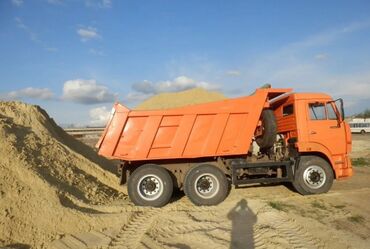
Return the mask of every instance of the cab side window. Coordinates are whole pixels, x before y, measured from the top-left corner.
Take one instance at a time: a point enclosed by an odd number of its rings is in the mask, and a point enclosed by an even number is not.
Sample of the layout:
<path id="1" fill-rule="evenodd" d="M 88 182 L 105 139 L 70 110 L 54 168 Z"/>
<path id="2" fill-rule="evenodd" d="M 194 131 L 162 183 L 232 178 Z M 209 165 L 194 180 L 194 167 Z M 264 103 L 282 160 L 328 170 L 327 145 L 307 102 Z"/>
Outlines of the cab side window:
<path id="1" fill-rule="evenodd" d="M 333 108 L 333 107 L 331 103 L 327 103 L 326 105 L 328 113 L 328 119 L 332 120 L 336 120 L 337 118 L 337 116 L 334 109 Z"/>
<path id="2" fill-rule="evenodd" d="M 310 118 L 312 120 L 324 120 L 326 119 L 325 104 L 323 103 L 311 103 L 309 104 Z"/>
<path id="3" fill-rule="evenodd" d="M 287 105 L 283 107 L 283 116 L 288 116 L 293 114 L 294 112 L 293 104 L 289 104 L 291 105 Z"/>

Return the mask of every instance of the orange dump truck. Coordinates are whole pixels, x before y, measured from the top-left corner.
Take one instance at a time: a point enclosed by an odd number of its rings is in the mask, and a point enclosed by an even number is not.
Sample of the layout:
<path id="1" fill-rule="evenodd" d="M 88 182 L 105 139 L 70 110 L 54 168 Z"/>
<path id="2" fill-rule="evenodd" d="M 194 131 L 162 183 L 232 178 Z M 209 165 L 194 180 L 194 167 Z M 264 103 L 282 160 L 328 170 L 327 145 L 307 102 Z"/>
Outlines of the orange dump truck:
<path id="1" fill-rule="evenodd" d="M 294 93 L 289 89 L 266 88 L 257 90 L 249 96 L 165 110 L 133 111 L 118 103 L 114 105 L 110 119 L 97 145 L 100 154 L 108 158 L 120 160 L 119 171 L 121 175 L 121 184 L 127 183 L 129 197 L 136 205 L 160 207 L 166 204 L 170 200 L 174 187 L 183 190 L 189 199 L 196 205 L 214 205 L 224 201 L 230 189 L 230 184 L 237 185 L 256 183 L 291 182 L 297 191 L 303 195 L 325 193 L 331 188 L 333 180 L 351 176 L 352 172 L 351 162 L 348 156 L 351 150 L 351 132 L 343 117 L 343 101 L 339 99 L 335 101 L 328 95 L 319 93 Z"/>

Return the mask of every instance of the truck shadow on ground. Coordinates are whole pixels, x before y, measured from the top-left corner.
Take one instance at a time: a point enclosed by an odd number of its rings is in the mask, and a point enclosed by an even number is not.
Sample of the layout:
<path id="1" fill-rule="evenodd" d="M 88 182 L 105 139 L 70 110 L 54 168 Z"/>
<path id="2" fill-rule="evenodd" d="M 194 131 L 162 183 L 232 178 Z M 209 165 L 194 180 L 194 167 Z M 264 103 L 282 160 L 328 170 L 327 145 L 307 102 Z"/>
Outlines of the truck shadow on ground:
<path id="1" fill-rule="evenodd" d="M 235 186 L 235 189 L 250 189 L 248 188 L 254 189 L 265 188 L 281 187 L 285 188 L 285 189 L 290 191 L 294 193 L 298 193 L 299 194 L 294 187 L 291 182 L 284 182 L 282 183 L 261 183 L 253 184 L 249 185 Z"/>
<path id="2" fill-rule="evenodd" d="M 185 198 L 186 198 L 186 197 L 185 193 L 181 190 L 177 189 L 179 188 L 174 188 L 172 196 L 169 202 L 170 203 L 174 203 L 179 201 L 180 199 Z"/>
<path id="3" fill-rule="evenodd" d="M 227 216 L 228 219 L 232 221 L 232 225 L 230 245 L 230 249 L 254 249 L 254 225 L 257 221 L 257 217 L 252 210 L 248 207 L 247 202 L 244 198 L 237 203 L 235 207 L 230 210 Z"/>

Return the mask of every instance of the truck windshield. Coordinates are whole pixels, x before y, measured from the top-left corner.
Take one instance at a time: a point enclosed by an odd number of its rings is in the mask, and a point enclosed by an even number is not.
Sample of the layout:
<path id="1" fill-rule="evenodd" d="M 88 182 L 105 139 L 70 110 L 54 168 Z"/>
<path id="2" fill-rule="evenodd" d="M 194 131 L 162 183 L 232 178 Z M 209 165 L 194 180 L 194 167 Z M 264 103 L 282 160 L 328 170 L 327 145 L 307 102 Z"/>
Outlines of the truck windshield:
<path id="1" fill-rule="evenodd" d="M 343 103 L 342 99 L 338 99 L 338 100 L 326 102 L 320 102 L 310 103 L 309 105 L 310 115 L 310 119 L 313 120 L 338 120 L 339 122 L 343 120 L 344 115 L 343 110 Z"/>

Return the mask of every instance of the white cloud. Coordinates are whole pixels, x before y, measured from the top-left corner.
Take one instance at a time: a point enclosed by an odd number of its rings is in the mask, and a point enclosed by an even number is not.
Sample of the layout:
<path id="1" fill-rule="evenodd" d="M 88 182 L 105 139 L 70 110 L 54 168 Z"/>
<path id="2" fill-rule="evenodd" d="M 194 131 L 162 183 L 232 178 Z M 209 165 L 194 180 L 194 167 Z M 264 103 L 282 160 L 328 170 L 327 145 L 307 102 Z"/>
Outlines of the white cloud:
<path id="1" fill-rule="evenodd" d="M 152 96 L 154 95 L 152 94 L 151 94 L 140 92 L 130 92 L 124 97 L 123 101 L 126 103 L 136 103 L 141 102 L 147 99 Z"/>
<path id="2" fill-rule="evenodd" d="M 242 75 L 246 82 L 256 87 L 265 83 L 271 83 L 273 87 L 293 87 L 296 92 L 324 92 L 336 98 L 342 97 L 345 101 L 345 105 L 349 113 L 354 112 L 362 111 L 363 107 L 363 103 L 370 102 L 370 75 L 367 70 L 354 72 L 346 69 L 338 70 L 339 63 L 335 60 L 331 60 L 324 64 L 319 62 L 329 58 L 329 53 L 316 53 L 323 49 L 330 49 L 330 45 L 335 44 L 335 45 L 348 42 L 347 39 L 353 35 L 353 33 L 362 31 L 367 33 L 370 28 L 370 22 L 363 22 L 348 25 L 344 27 L 331 30 L 313 35 L 301 41 L 291 43 L 277 50 L 261 55 L 252 62 L 243 67 Z M 335 55 L 330 55 L 330 57 L 335 57 Z M 347 102 L 352 105 L 346 105 Z"/>
<path id="3" fill-rule="evenodd" d="M 49 4 L 58 5 L 62 4 L 62 0 L 47 0 L 47 1 Z"/>
<path id="4" fill-rule="evenodd" d="M 25 31 L 29 36 L 32 41 L 37 43 L 41 43 L 41 42 L 37 37 L 36 33 L 35 33 L 25 24 L 21 18 L 17 17 L 13 20 L 15 20 L 17 27 Z"/>
<path id="5" fill-rule="evenodd" d="M 53 47 L 46 47 L 45 50 L 49 52 L 56 52 L 59 50 L 57 48 Z"/>
<path id="6" fill-rule="evenodd" d="M 31 41 L 40 46 L 45 50 L 49 52 L 56 52 L 57 50 L 57 48 L 51 47 L 47 45 L 47 43 L 39 39 L 37 34 L 36 33 L 32 31 L 32 29 L 25 24 L 21 18 L 17 17 L 13 20 L 15 20 L 17 27 L 25 32 L 29 37 Z"/>
<path id="7" fill-rule="evenodd" d="M 97 84 L 96 80 L 74 79 L 76 80 L 71 80 L 64 82 L 63 93 L 62 99 L 69 100 L 73 102 L 84 104 L 91 104 L 102 103 L 113 102 L 117 99 L 117 95 L 110 92 L 106 86 Z"/>
<path id="8" fill-rule="evenodd" d="M 85 0 L 85 4 L 87 7 L 98 8 L 111 8 L 112 6 L 112 1 L 110 0 Z"/>
<path id="9" fill-rule="evenodd" d="M 201 87 L 208 90 L 215 90 L 220 89 L 218 85 L 202 81 L 197 81 L 186 76 L 180 76 L 172 80 L 163 81 L 155 83 L 146 80 L 142 82 L 133 84 L 132 88 L 138 92 L 149 94 L 154 94 L 162 92 L 174 92 L 181 91 L 197 87 Z"/>
<path id="10" fill-rule="evenodd" d="M 90 27 L 83 28 L 79 28 L 77 31 L 77 33 L 80 37 L 81 41 L 87 41 L 93 39 L 97 39 L 101 37 L 98 33 L 97 29 L 89 26 Z"/>
<path id="11" fill-rule="evenodd" d="M 7 93 L 5 96 L 6 99 L 16 99 L 29 98 L 47 100 L 52 99 L 54 95 L 49 88 L 39 88 L 27 87 L 29 88 L 25 88 Z"/>
<path id="12" fill-rule="evenodd" d="M 89 48 L 89 52 L 88 50 L 89 54 L 91 54 L 97 56 L 105 56 L 105 53 L 101 50 L 99 50 L 91 48 L 90 50 Z"/>
<path id="13" fill-rule="evenodd" d="M 315 34 L 302 41 L 295 43 L 290 44 L 291 47 L 311 47 L 325 45 L 329 44 L 343 36 L 365 29 L 369 28 L 370 26 L 370 21 L 364 21 L 362 22 L 355 22 L 343 27 L 330 30 L 327 30 L 323 32 Z"/>
<path id="14" fill-rule="evenodd" d="M 317 60 L 323 60 L 328 58 L 327 53 L 316 54 L 312 59 L 312 51 L 337 41 L 344 36 L 360 30 L 370 28 L 370 22 L 363 22 L 361 23 L 353 23 L 341 28 L 334 29 L 330 31 L 322 32 L 311 36 L 301 41 L 291 43 L 277 50 L 277 51 L 262 55 L 249 65 L 245 66 L 246 70 L 243 73 L 249 82 L 270 83 L 275 84 L 275 83 L 287 85 L 293 83 L 301 85 L 299 86 L 305 85 L 310 88 L 314 87 L 313 82 L 321 82 L 329 76 L 327 71 L 319 64 L 318 65 Z"/>
<path id="15" fill-rule="evenodd" d="M 111 113 L 110 110 L 108 110 L 106 106 L 104 106 L 100 107 L 94 108 L 89 111 L 89 115 L 91 119 L 89 123 L 93 126 L 105 126 L 108 121 L 109 118 Z"/>
<path id="16" fill-rule="evenodd" d="M 226 75 L 235 77 L 239 77 L 241 74 L 242 73 L 238 70 L 228 70 L 227 72 L 226 70 Z"/>
<path id="17" fill-rule="evenodd" d="M 328 55 L 325 53 L 318 53 L 320 54 L 316 54 L 314 57 L 315 59 L 320 61 L 327 60 L 328 59 Z"/>
<path id="18" fill-rule="evenodd" d="M 328 79 L 326 85 L 324 82 L 323 87 L 328 87 L 334 95 L 339 97 L 341 96 L 350 97 L 358 100 L 362 100 L 366 99 L 369 100 L 369 108 L 370 106 L 370 73 L 366 73 L 358 75 L 342 75 Z"/>
<path id="19" fill-rule="evenodd" d="M 12 4 L 18 7 L 22 6 L 24 2 L 23 0 L 11 0 Z"/>
<path id="20" fill-rule="evenodd" d="M 370 75 L 369 71 L 364 73 L 356 74 L 349 74 L 345 75 L 345 74 L 333 76 L 328 76 L 322 79 L 315 85 L 317 88 L 320 87 L 320 92 L 324 92 L 328 93 L 334 97 L 332 98 L 343 98 L 344 100 L 345 111 L 346 115 L 361 112 L 370 107 Z"/>
<path id="21" fill-rule="evenodd" d="M 102 0 L 102 5 L 103 7 L 110 8 L 112 5 L 112 1 L 110 0 Z"/>

